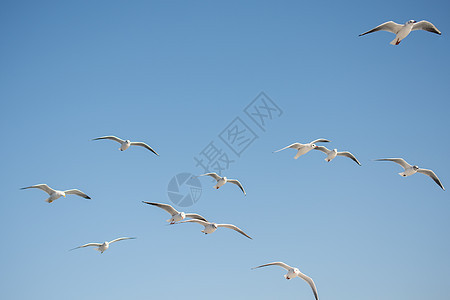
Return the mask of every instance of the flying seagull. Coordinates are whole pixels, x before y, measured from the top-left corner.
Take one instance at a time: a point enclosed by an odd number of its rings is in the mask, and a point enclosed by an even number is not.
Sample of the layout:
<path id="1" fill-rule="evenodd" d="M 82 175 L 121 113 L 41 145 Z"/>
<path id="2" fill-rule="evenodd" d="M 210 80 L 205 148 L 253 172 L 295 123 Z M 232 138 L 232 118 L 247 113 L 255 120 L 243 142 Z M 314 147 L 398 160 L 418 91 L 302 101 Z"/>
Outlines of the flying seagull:
<path id="1" fill-rule="evenodd" d="M 390 161 L 394 162 L 398 164 L 404 168 L 404 172 L 397 173 L 400 175 L 404 177 L 406 177 L 414 174 L 418 172 L 426 175 L 430 177 L 444 190 L 445 190 L 441 182 L 435 173 L 431 170 L 426 169 L 422 169 L 420 168 L 416 165 L 413 166 L 407 163 L 404 159 L 400 158 L 388 158 L 384 159 L 376 159 L 376 161 Z"/>
<path id="2" fill-rule="evenodd" d="M 179 212 L 170 205 L 167 204 L 157 203 L 142 201 L 144 203 L 158 207 L 164 210 L 170 214 L 171 218 L 166 221 L 171 223 L 169 224 L 173 224 L 182 220 L 186 218 L 197 219 L 204 221 L 208 221 L 205 218 L 200 215 L 193 213 L 189 213 Z"/>
<path id="3" fill-rule="evenodd" d="M 134 237 L 121 237 L 123 238 L 118 238 L 113 240 L 109 242 L 106 241 L 102 243 L 89 243 L 75 248 L 68 250 L 70 251 L 81 248 L 92 246 L 97 247 L 97 249 L 96 250 L 101 252 L 102 253 L 108 249 L 110 245 L 111 244 L 115 242 L 130 239 L 137 239 Z"/>
<path id="4" fill-rule="evenodd" d="M 359 162 L 353 154 L 347 151 L 342 152 L 338 152 L 337 149 L 330 150 L 323 146 L 318 146 L 314 149 L 317 150 L 324 152 L 327 156 L 325 159 L 325 161 L 329 162 L 335 158 L 337 156 L 342 156 L 347 157 L 351 159 L 359 165 L 361 166 L 360 162 Z"/>
<path id="5" fill-rule="evenodd" d="M 303 155 L 316 148 L 317 147 L 315 144 L 315 143 L 324 142 L 330 142 L 329 140 L 323 139 L 317 139 L 307 144 L 295 143 L 281 149 L 274 151 L 274 153 L 284 150 L 288 148 L 292 148 L 298 150 L 297 154 L 295 155 L 294 159 L 298 159 L 301 155 Z"/>
<path id="6" fill-rule="evenodd" d="M 396 34 L 396 36 L 394 40 L 389 43 L 393 45 L 398 45 L 401 41 L 409 35 L 411 31 L 418 30 L 423 30 L 427 31 L 441 35 L 441 33 L 433 24 L 429 22 L 424 20 L 419 22 L 412 20 L 410 20 L 403 25 L 395 23 L 396 22 L 390 21 L 386 22 L 368 31 L 359 35 L 360 36 L 366 35 L 366 34 L 379 31 L 387 31 Z"/>
<path id="7" fill-rule="evenodd" d="M 21 188 L 23 190 L 25 189 L 36 188 L 40 189 L 44 191 L 50 195 L 50 197 L 45 200 L 46 202 L 51 203 L 55 200 L 61 197 L 61 196 L 66 197 L 66 195 L 73 194 L 82 197 L 86 199 L 91 199 L 91 198 L 81 191 L 77 189 L 72 189 L 63 191 L 55 190 L 51 188 L 46 184 L 39 184 L 37 185 Z"/>
<path id="8" fill-rule="evenodd" d="M 146 143 L 142 142 L 132 142 L 129 140 L 123 140 L 117 137 L 113 136 L 106 136 L 102 137 L 92 139 L 94 140 L 100 140 L 107 139 L 115 141 L 121 144 L 120 148 L 119 149 L 120 151 L 124 151 L 128 149 L 131 146 L 140 146 L 145 148 L 149 150 L 154 153 L 154 154 L 159 156 L 159 154 L 148 145 Z"/>
<path id="9" fill-rule="evenodd" d="M 223 227 L 235 230 L 236 231 L 250 239 L 252 239 L 251 237 L 246 234 L 246 233 L 236 226 L 231 224 L 218 224 L 201 220 L 193 219 L 189 220 L 185 220 L 178 223 L 187 223 L 192 222 L 200 224 L 204 226 L 205 228 L 201 231 L 205 234 L 210 234 L 216 231 L 218 227 Z"/>
<path id="10" fill-rule="evenodd" d="M 298 268 L 295 268 L 288 265 L 282 262 L 274 262 L 266 264 L 256 267 L 255 267 L 251 269 L 255 269 L 263 267 L 275 265 L 275 266 L 279 266 L 287 270 L 288 272 L 284 277 L 288 280 L 297 277 L 299 277 L 306 281 L 310 286 L 311 287 L 314 294 L 316 300 L 319 300 L 318 293 L 315 285 L 313 280 L 311 278 L 300 272 Z"/>
<path id="11" fill-rule="evenodd" d="M 217 184 L 213 187 L 216 189 L 218 189 L 226 183 L 228 182 L 236 185 L 241 189 L 245 196 L 246 194 L 246 193 L 242 185 L 238 180 L 234 179 L 227 179 L 227 177 L 222 177 L 218 175 L 219 174 L 212 172 L 214 173 L 208 173 L 197 176 L 197 177 L 204 176 L 209 176 L 213 178 L 217 181 Z"/>

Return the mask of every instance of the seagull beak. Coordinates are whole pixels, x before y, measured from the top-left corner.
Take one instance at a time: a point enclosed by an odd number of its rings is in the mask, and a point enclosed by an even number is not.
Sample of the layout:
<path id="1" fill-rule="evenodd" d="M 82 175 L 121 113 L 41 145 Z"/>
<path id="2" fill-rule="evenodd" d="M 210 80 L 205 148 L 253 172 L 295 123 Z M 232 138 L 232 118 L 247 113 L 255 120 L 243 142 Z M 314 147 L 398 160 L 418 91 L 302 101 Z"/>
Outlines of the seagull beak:
<path id="1" fill-rule="evenodd" d="M 66 195 L 63 195 L 63 197 L 66 197 Z"/>

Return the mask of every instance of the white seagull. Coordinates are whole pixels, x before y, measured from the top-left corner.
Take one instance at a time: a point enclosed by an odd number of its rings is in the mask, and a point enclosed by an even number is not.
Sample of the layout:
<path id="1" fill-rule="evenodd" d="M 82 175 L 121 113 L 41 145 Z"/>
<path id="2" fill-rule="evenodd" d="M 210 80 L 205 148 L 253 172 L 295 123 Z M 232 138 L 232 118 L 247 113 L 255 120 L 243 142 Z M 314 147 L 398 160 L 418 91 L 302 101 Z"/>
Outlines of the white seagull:
<path id="1" fill-rule="evenodd" d="M 342 156 L 347 157 L 351 159 L 359 165 L 361 166 L 360 162 L 359 162 L 353 154 L 347 151 L 342 152 L 338 152 L 337 149 L 330 150 L 323 146 L 318 146 L 314 149 L 317 150 L 324 152 L 327 156 L 325 159 L 325 161 L 329 162 L 335 158 L 337 156 Z"/>
<path id="2" fill-rule="evenodd" d="M 155 203 L 143 201 L 141 202 L 158 207 L 164 210 L 170 214 L 171 218 L 166 221 L 171 223 L 169 224 L 173 224 L 182 220 L 186 218 L 197 219 L 204 221 L 208 221 L 205 218 L 200 215 L 193 213 L 191 213 L 179 212 L 170 205 L 166 204 L 159 203 Z"/>
<path id="3" fill-rule="evenodd" d="M 314 294 L 316 300 L 319 300 L 318 293 L 315 285 L 313 280 L 311 278 L 300 272 L 298 268 L 295 268 L 288 265 L 282 262 L 273 262 L 271 263 L 265 264 L 257 267 L 251 268 L 254 269 L 260 268 L 262 267 L 276 265 L 274 266 L 279 266 L 287 270 L 288 272 L 284 277 L 288 280 L 297 277 L 299 277 L 306 281 L 310 286 L 311 287 Z"/>
<path id="4" fill-rule="evenodd" d="M 130 239 L 137 239 L 134 237 L 121 237 L 123 238 L 118 238 L 111 241 L 110 242 L 106 241 L 102 243 L 89 243 L 75 248 L 68 250 L 70 251 L 81 248 L 92 246 L 97 247 L 97 249 L 96 250 L 101 252 L 102 253 L 108 249 L 110 245 L 111 244 L 115 242 Z"/>
<path id="5" fill-rule="evenodd" d="M 91 199 L 91 198 L 81 191 L 77 189 L 72 189 L 63 191 L 55 190 L 51 188 L 46 184 L 39 184 L 37 185 L 21 188 L 23 190 L 25 189 L 36 188 L 40 189 L 44 191 L 50 195 L 50 197 L 45 200 L 46 202 L 51 203 L 55 200 L 61 197 L 61 196 L 66 197 L 66 195 L 73 194 L 82 197 L 86 199 Z"/>
<path id="6" fill-rule="evenodd" d="M 98 140 L 107 139 L 115 141 L 121 144 L 120 148 L 119 149 L 120 151 L 124 151 L 128 149 L 131 146 L 140 146 L 145 148 L 149 150 L 154 153 L 154 154 L 159 156 L 159 154 L 148 145 L 146 143 L 142 142 L 132 142 L 129 140 L 123 140 L 117 137 L 113 136 L 106 136 L 102 137 L 92 139 L 94 140 Z"/>
<path id="7" fill-rule="evenodd" d="M 317 139 L 307 144 L 295 143 L 281 149 L 277 150 L 272 153 L 275 153 L 284 150 L 288 148 L 292 148 L 298 150 L 297 154 L 295 155 L 294 159 L 298 159 L 301 155 L 303 155 L 316 148 L 317 147 L 315 144 L 315 143 L 324 142 L 330 142 L 329 140 L 323 139 Z"/>
<path id="8" fill-rule="evenodd" d="M 384 159 L 377 159 L 374 161 L 390 161 L 394 162 L 398 164 L 404 168 L 404 172 L 397 173 L 401 176 L 406 177 L 414 174 L 418 172 L 426 175 L 430 177 L 445 191 L 445 189 L 437 176 L 432 170 L 424 169 L 419 168 L 417 165 L 413 165 L 413 166 L 407 163 L 404 159 L 400 158 L 388 158 Z"/>
<path id="9" fill-rule="evenodd" d="M 418 30 L 423 30 L 427 31 L 441 35 L 441 33 L 433 24 L 429 22 L 424 20 L 419 22 L 411 20 L 402 25 L 403 24 L 398 24 L 392 21 L 386 22 L 378 26 L 373 29 L 359 35 L 360 36 L 366 35 L 366 34 L 378 31 L 387 31 L 396 34 L 396 36 L 394 40 L 389 43 L 393 45 L 398 45 L 403 39 L 409 35 L 411 31 Z"/>
<path id="10" fill-rule="evenodd" d="M 218 189 L 226 183 L 228 182 L 236 185 L 241 189 L 245 196 L 246 194 L 246 193 L 242 185 L 238 180 L 234 179 L 229 179 L 226 177 L 222 177 L 218 175 L 219 174 L 212 172 L 214 173 L 208 173 L 197 176 L 197 177 L 204 176 L 209 176 L 213 178 L 217 181 L 217 184 L 213 187 L 216 189 Z"/>
<path id="11" fill-rule="evenodd" d="M 231 224 L 218 224 L 210 222 L 194 219 L 190 219 L 192 220 L 187 220 L 179 222 L 178 224 L 183 223 L 187 223 L 192 222 L 200 224 L 204 226 L 205 228 L 201 231 L 205 234 L 210 234 L 216 231 L 218 227 L 223 227 L 227 228 L 232 229 L 240 233 L 250 239 L 252 239 L 251 237 L 246 234 L 246 233 L 236 226 Z"/>

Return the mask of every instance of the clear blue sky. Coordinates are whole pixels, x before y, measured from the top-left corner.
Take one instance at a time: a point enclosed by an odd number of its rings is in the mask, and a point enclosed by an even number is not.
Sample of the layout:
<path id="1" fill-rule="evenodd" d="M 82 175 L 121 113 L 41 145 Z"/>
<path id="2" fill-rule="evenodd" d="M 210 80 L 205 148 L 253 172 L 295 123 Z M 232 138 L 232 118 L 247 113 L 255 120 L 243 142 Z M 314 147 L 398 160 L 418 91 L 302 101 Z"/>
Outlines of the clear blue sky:
<path id="1" fill-rule="evenodd" d="M 321 300 L 442 299 L 450 297 L 449 195 L 421 173 L 404 179 L 397 175 L 402 169 L 393 163 L 373 162 L 375 158 L 398 157 L 436 172 L 445 186 L 450 188 L 448 152 L 450 51 L 449 1 L 426 2 L 413 0 L 372 2 L 350 1 L 79 1 L 2 1 L 0 5 L 0 120 L 3 140 L 0 149 L 2 159 L 0 217 L 2 244 L 0 251 L 0 299 L 92 299 L 102 296 L 108 299 L 164 299 L 168 297 L 190 299 L 314 299 L 309 286 L 300 280 L 285 281 L 282 268 L 250 269 L 256 265 L 280 260 L 297 267 L 315 280 Z M 167 213 L 143 204 L 141 200 L 168 203 L 167 186 L 172 177 L 181 172 L 201 173 L 193 158 L 211 141 L 220 141 L 218 135 L 238 115 L 259 136 L 227 170 L 226 176 L 240 179 L 247 191 L 247 198 L 232 184 L 215 191 L 210 181 L 202 177 L 203 193 L 199 202 L 184 210 L 200 213 L 212 221 L 236 224 L 253 237 L 252 241 L 226 228 L 204 237 L 199 224 L 166 225 Z M 444 34 L 440 36 L 425 32 L 414 32 L 397 47 L 388 44 L 395 36 L 385 32 L 359 37 L 357 35 L 389 19 L 401 23 L 411 19 L 432 21 Z M 364 165 L 360 167 L 344 157 L 327 164 L 322 153 L 316 150 L 295 161 L 293 149 L 275 154 L 271 152 L 294 142 L 306 142 L 321 137 L 333 140 L 329 147 L 352 151 Z M 248 120 L 243 110 L 263 90 L 284 112 L 263 132 Z M 70 196 L 47 205 L 45 192 L 19 188 L 44 182 L 57 189 L 79 188 L 91 196 L 92 201 Z M 160 153 L 160 158 L 141 148 L 120 152 L 113 141 L 89 141 L 96 137 L 110 134 L 148 143 Z M 134 236 L 138 239 L 116 243 L 102 255 L 91 249 L 67 250 L 85 243 L 109 240 L 122 236 Z"/>

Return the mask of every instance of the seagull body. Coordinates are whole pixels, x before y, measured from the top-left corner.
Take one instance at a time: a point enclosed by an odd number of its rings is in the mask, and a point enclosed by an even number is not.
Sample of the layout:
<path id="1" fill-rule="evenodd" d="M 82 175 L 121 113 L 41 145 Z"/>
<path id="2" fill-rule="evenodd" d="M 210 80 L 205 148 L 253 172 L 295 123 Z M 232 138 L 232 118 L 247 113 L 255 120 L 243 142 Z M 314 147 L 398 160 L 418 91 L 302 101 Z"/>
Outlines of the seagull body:
<path id="1" fill-rule="evenodd" d="M 241 189 L 245 196 L 246 194 L 246 193 L 242 185 L 238 180 L 234 179 L 229 179 L 226 177 L 222 177 L 220 176 L 216 173 L 207 173 L 205 174 L 200 175 L 197 177 L 204 176 L 209 176 L 213 178 L 217 181 L 216 185 L 213 187 L 216 189 L 218 189 L 226 183 L 228 182 L 236 185 Z"/>
<path id="2" fill-rule="evenodd" d="M 98 248 L 96 250 L 101 252 L 102 253 L 108 249 L 110 245 L 111 244 L 118 241 L 130 239 L 137 239 L 134 237 L 121 237 L 123 238 L 118 238 L 109 242 L 107 241 L 106 241 L 102 243 L 89 243 L 72 249 L 69 251 L 73 250 L 86 247 L 93 246 Z"/>
<path id="3" fill-rule="evenodd" d="M 318 146 L 314 149 L 317 150 L 324 152 L 327 156 L 325 159 L 325 161 L 329 162 L 335 158 L 337 156 L 342 156 L 347 157 L 351 159 L 361 166 L 360 162 L 359 162 L 353 154 L 347 151 L 342 152 L 338 152 L 337 149 L 330 150 L 323 146 Z"/>
<path id="4" fill-rule="evenodd" d="M 21 188 L 22 190 L 25 189 L 36 188 L 40 189 L 44 191 L 50 195 L 50 197 L 45 200 L 46 202 L 51 203 L 55 200 L 61 197 L 66 197 L 66 195 L 73 194 L 82 197 L 86 199 L 92 199 L 84 193 L 77 189 L 72 189 L 64 191 L 55 190 L 49 187 L 48 185 L 44 184 L 39 184 L 37 185 Z"/>
<path id="5" fill-rule="evenodd" d="M 274 153 L 279 152 L 288 148 L 292 148 L 297 150 L 297 154 L 295 155 L 294 159 L 298 159 L 301 155 L 303 155 L 316 148 L 318 146 L 314 143 L 325 142 L 330 142 L 329 140 L 323 139 L 318 139 L 306 144 L 296 143 L 294 143 L 281 149 L 274 151 Z"/>
<path id="6" fill-rule="evenodd" d="M 395 38 L 390 44 L 394 45 L 398 45 L 403 39 L 409 35 L 411 31 L 418 30 L 423 30 L 427 31 L 441 35 L 441 33 L 433 24 L 429 22 L 424 20 L 419 22 L 412 20 L 410 20 L 403 25 L 395 23 L 396 22 L 390 21 L 386 22 L 378 26 L 373 29 L 359 35 L 360 36 L 370 33 L 378 31 L 387 31 L 396 34 Z"/>
<path id="7" fill-rule="evenodd" d="M 94 140 L 98 140 L 107 139 L 115 141 L 121 144 L 120 145 L 119 151 L 124 151 L 128 149 L 131 146 L 140 146 L 145 148 L 149 150 L 154 153 L 154 154 L 159 156 L 159 154 L 155 151 L 148 145 L 146 143 L 140 142 L 132 142 L 129 140 L 123 140 L 117 137 L 113 136 L 103 136 L 105 137 L 101 137 L 93 139 Z"/>
<path id="8" fill-rule="evenodd" d="M 181 221 L 186 218 L 197 219 L 204 221 L 208 221 L 205 218 L 200 215 L 193 213 L 191 213 L 179 212 L 170 205 L 166 204 L 159 203 L 155 203 L 143 201 L 141 202 L 158 207 L 164 210 L 170 214 L 171 218 L 166 221 L 171 223 L 172 224 Z"/>
<path id="9" fill-rule="evenodd" d="M 288 272 L 284 277 L 288 280 L 298 277 L 301 278 L 309 284 L 313 291 L 316 300 L 319 300 L 318 293 L 315 285 L 313 280 L 305 274 L 301 273 L 299 269 L 294 267 L 292 267 L 282 262 L 275 262 L 271 263 L 265 264 L 251 269 L 255 269 L 263 267 L 275 265 L 275 266 L 279 266 L 287 270 Z"/>
<path id="10" fill-rule="evenodd" d="M 432 170 L 424 169 L 419 168 L 417 165 L 411 165 L 407 163 L 404 159 L 400 158 L 387 158 L 385 159 L 376 159 L 376 161 L 390 161 L 394 162 L 398 164 L 404 168 L 403 172 L 398 173 L 400 176 L 405 177 L 410 176 L 418 172 L 426 175 L 432 178 L 435 182 L 437 184 L 444 190 L 445 190 L 441 182 L 437 176 Z"/>
<path id="11" fill-rule="evenodd" d="M 230 224 L 219 224 L 201 220 L 196 219 L 192 219 L 190 220 L 182 221 L 179 223 L 187 223 L 192 222 L 200 224 L 204 226 L 205 228 L 201 231 L 205 234 L 210 234 L 216 231 L 218 227 L 223 227 L 235 230 L 236 231 L 250 239 L 253 239 L 249 236 L 239 228 L 237 226 Z"/>

